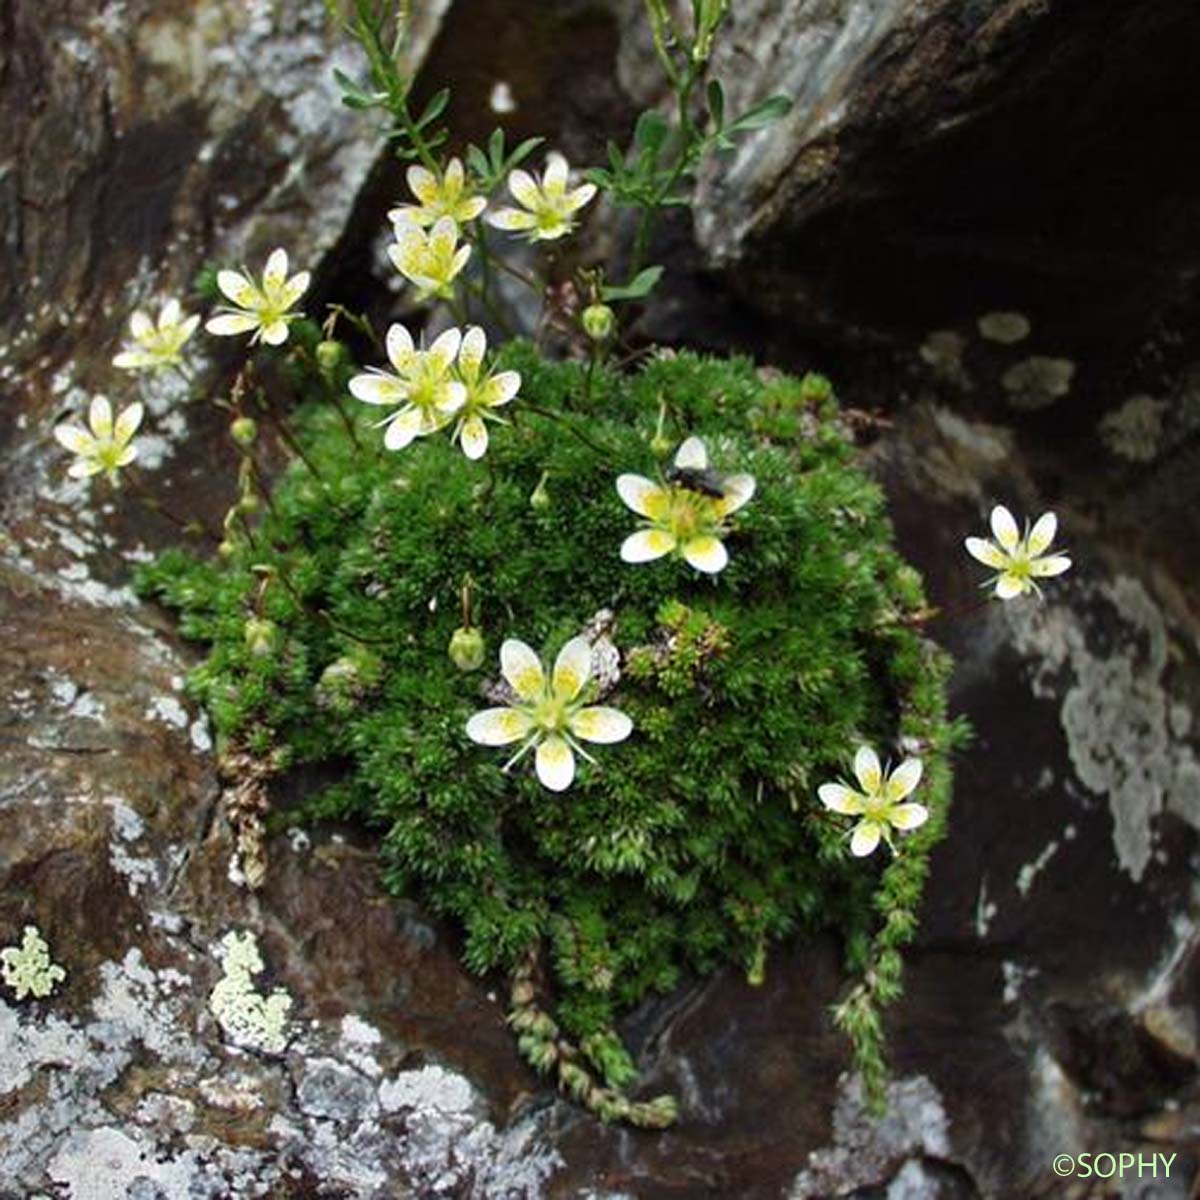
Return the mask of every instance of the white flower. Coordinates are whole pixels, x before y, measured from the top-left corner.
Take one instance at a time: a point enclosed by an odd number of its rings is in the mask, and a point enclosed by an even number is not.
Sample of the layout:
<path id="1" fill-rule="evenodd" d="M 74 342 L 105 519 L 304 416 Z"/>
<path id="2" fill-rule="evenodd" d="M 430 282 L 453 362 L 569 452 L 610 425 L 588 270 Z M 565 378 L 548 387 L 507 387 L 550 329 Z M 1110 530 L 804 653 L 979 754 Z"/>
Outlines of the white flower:
<path id="1" fill-rule="evenodd" d="M 756 481 L 749 473 L 715 478 L 706 486 L 722 494 L 716 495 L 687 485 L 690 480 L 703 480 L 708 470 L 708 455 L 702 440 L 694 435 L 682 443 L 673 462 L 678 481 L 659 485 L 637 474 L 622 474 L 616 481 L 617 492 L 628 507 L 647 519 L 646 527 L 626 538 L 621 548 L 621 558 L 628 563 L 644 563 L 674 552 L 699 571 L 716 574 L 726 566 L 729 557 L 723 543 L 725 519 L 745 505 L 754 496 Z"/>
<path id="2" fill-rule="evenodd" d="M 920 803 L 901 803 L 917 786 L 922 776 L 922 762 L 916 758 L 907 758 L 885 778 L 876 751 L 865 745 L 858 749 L 854 762 L 854 773 L 863 791 L 856 791 L 840 783 L 827 783 L 820 786 L 818 794 L 823 804 L 834 812 L 861 817 L 851 835 L 851 853 L 859 857 L 871 854 L 883 838 L 894 851 L 891 836 L 892 829 L 905 831 L 917 829 L 928 820 L 928 810 Z"/>
<path id="3" fill-rule="evenodd" d="M 516 396 L 521 384 L 521 375 L 513 370 L 493 374 L 482 367 L 487 347 L 485 331 L 476 325 L 468 329 L 463 337 L 457 360 L 457 374 L 466 391 L 465 401 L 458 413 L 458 421 L 452 438 L 458 440 L 466 457 L 475 460 L 483 457 L 488 447 L 488 433 L 485 420 L 500 420 L 493 410 L 508 403 Z"/>
<path id="4" fill-rule="evenodd" d="M 388 450 L 400 450 L 416 439 L 444 427 L 463 406 L 467 398 L 467 386 L 452 376 L 452 367 L 461 345 L 462 335 L 458 329 L 450 329 L 441 334 L 428 349 L 415 349 L 412 337 L 404 326 L 395 323 L 388 330 L 386 344 L 388 357 L 394 369 L 394 373 L 375 368 L 350 380 L 349 390 L 356 399 L 374 405 L 399 407 L 378 424 L 387 426 L 384 443 Z"/>
<path id="5" fill-rule="evenodd" d="M 524 740 L 520 750 L 504 766 L 507 771 L 531 748 L 536 747 L 536 773 L 543 786 L 558 792 L 568 789 L 575 776 L 574 750 L 594 762 L 576 739 L 609 745 L 627 739 L 633 728 L 631 720 L 616 708 L 584 705 L 582 694 L 592 674 L 592 651 L 586 637 L 579 636 L 567 642 L 557 657 L 551 679 L 547 681 L 539 658 L 525 642 L 507 638 L 500 650 L 501 672 L 519 699 L 515 705 L 488 709 L 473 714 L 465 729 L 471 740 L 486 746 L 502 746 Z"/>
<path id="6" fill-rule="evenodd" d="M 310 285 L 311 275 L 307 270 L 288 278 L 288 257 L 285 249 L 277 248 L 268 258 L 260 284 L 255 284 L 243 273 L 225 269 L 218 273 L 217 282 L 220 290 L 232 303 L 233 307 L 223 305 L 206 324 L 206 330 L 212 334 L 230 336 L 253 331 L 252 344 L 260 340 L 272 345 L 280 345 L 287 341 L 289 323 L 304 315 L 291 309 Z"/>
<path id="7" fill-rule="evenodd" d="M 75 425 L 63 424 L 55 428 L 54 437 L 78 458 L 70 467 L 67 474 L 75 478 L 84 478 L 103 472 L 111 483 L 117 483 L 118 470 L 136 459 L 137 449 L 130 443 L 143 418 L 143 405 L 136 402 L 123 410 L 114 422 L 109 401 L 103 396 L 95 396 L 91 403 L 88 416 L 89 432 Z"/>
<path id="8" fill-rule="evenodd" d="M 406 171 L 409 188 L 420 203 L 416 205 L 401 205 L 389 211 L 388 217 L 395 225 L 415 224 L 422 227 L 434 226 L 441 218 L 448 218 L 460 225 L 465 225 L 479 216 L 486 206 L 486 197 L 473 194 L 467 183 L 462 161 L 452 157 L 440 179 L 424 166 L 414 164 Z"/>
<path id="9" fill-rule="evenodd" d="M 181 349 L 194 333 L 201 319 L 196 315 L 184 317 L 179 302 L 173 299 L 166 302 L 160 312 L 156 325 L 149 315 L 141 311 L 135 311 L 130 318 L 130 330 L 134 341 L 113 358 L 113 366 L 127 370 L 145 370 L 173 366 L 181 361 Z"/>
<path id="10" fill-rule="evenodd" d="M 547 155 L 546 168 L 539 183 L 523 169 L 515 169 L 509 174 L 509 191 L 522 208 L 501 208 L 485 216 L 488 223 L 503 230 L 527 232 L 530 241 L 557 239 L 571 232 L 575 224 L 574 215 L 594 198 L 597 187 L 590 182 L 568 191 L 569 166 L 565 158 L 556 151 Z"/>
<path id="11" fill-rule="evenodd" d="M 453 296 L 453 282 L 469 260 L 471 249 L 469 245 L 458 246 L 458 225 L 449 217 L 441 217 L 429 231 L 411 222 L 398 224 L 395 229 L 396 242 L 388 248 L 389 258 L 400 273 L 418 287 L 418 299 L 423 300 L 433 297 L 448 299 Z"/>
<path id="12" fill-rule="evenodd" d="M 1057 532 L 1057 520 L 1053 512 L 1042 514 L 1030 530 L 1027 524 L 1024 538 L 1019 534 L 1016 522 L 1007 508 L 997 505 L 992 510 L 990 521 L 994 541 L 971 536 L 965 539 L 965 548 L 973 557 L 999 573 L 982 586 L 995 585 L 993 594 L 1004 601 L 1031 591 L 1041 594 L 1035 579 L 1059 575 L 1071 567 L 1071 559 L 1064 554 L 1044 555 Z"/>

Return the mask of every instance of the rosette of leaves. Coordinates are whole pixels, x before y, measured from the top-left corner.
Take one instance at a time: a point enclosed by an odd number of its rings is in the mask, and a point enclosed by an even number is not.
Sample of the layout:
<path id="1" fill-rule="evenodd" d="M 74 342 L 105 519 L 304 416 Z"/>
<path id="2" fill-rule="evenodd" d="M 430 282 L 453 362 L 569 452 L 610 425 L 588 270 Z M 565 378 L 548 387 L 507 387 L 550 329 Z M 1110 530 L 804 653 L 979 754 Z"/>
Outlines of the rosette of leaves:
<path id="1" fill-rule="evenodd" d="M 297 461 L 277 484 L 250 543 L 211 563 L 172 551 L 142 571 L 141 586 L 180 612 L 183 631 L 210 648 L 188 687 L 211 711 L 222 748 L 284 757 L 293 766 L 324 764 L 335 780 L 284 819 L 356 821 L 376 833 L 385 884 L 461 925 L 468 968 L 510 976 L 513 1024 L 526 1057 L 599 1114 L 660 1127 L 675 1115 L 670 1099 L 630 1100 L 637 1076 L 615 1028 L 639 1001 L 731 962 L 762 981 L 773 944 L 828 928 L 843 936 L 852 982 L 835 1014 L 875 1095 L 884 1076 L 880 1006 L 900 993 L 900 947 L 912 937 L 930 849 L 944 833 L 952 750 L 963 732 L 945 714 L 946 660 L 904 618 L 925 606 L 919 575 L 895 553 L 881 491 L 858 470 L 830 388 L 758 373 L 749 361 L 662 355 L 631 375 L 569 363 L 545 362 L 525 343 L 502 350 L 499 365 L 522 372 L 522 397 L 482 463 L 468 461 L 443 433 L 423 437 L 397 455 L 374 451 L 380 435 L 361 420 L 358 451 L 325 396 L 301 406 L 295 418 L 313 469 Z M 503 757 L 465 737 L 465 722 L 496 689 L 497 650 L 505 637 L 521 637 L 547 660 L 607 608 L 621 676 L 605 699 L 633 718 L 634 735 L 602 752 L 561 795 L 541 787 L 527 760 L 505 774 Z M 672 434 L 703 436 L 716 470 L 752 473 L 759 487 L 729 533 L 730 564 L 717 576 L 702 576 L 675 558 L 631 566 L 618 553 L 635 522 L 613 485 L 624 470 L 654 476 L 665 464 L 651 452 L 661 413 Z M 903 840 L 894 859 L 852 860 L 841 822 L 817 801 L 817 784 L 840 774 L 861 741 L 921 753 L 929 823 Z M 448 656 L 465 579 L 472 581 L 474 621 L 487 646 L 481 671 L 463 671 Z M 331 663 L 371 662 L 330 721 L 322 681 Z M 247 620 L 271 621 L 276 650 L 256 656 L 244 637 Z M 264 563 L 279 582 L 262 587 Z"/>

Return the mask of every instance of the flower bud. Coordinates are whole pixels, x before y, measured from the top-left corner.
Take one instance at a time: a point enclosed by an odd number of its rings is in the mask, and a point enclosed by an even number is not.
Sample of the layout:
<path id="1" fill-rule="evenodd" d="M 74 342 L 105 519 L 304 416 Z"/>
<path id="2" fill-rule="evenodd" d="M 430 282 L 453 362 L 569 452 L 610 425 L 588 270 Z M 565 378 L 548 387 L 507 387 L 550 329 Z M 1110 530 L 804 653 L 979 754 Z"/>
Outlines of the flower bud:
<path id="1" fill-rule="evenodd" d="M 536 511 L 546 511 L 551 507 L 553 502 L 547 488 L 548 473 L 544 471 L 538 483 L 529 500 L 530 507 Z"/>
<path id="2" fill-rule="evenodd" d="M 316 349 L 316 361 L 321 372 L 327 376 L 331 376 L 342 363 L 344 355 L 344 347 L 341 342 L 331 339 L 325 339 L 320 342 Z"/>
<path id="3" fill-rule="evenodd" d="M 675 445 L 674 441 L 660 432 L 651 439 L 650 446 L 652 452 L 655 456 L 660 458 L 668 455 Z"/>
<path id="4" fill-rule="evenodd" d="M 616 328 L 616 317 L 612 308 L 604 304 L 593 304 L 584 309 L 581 315 L 581 324 L 587 336 L 596 342 L 603 342 L 611 338 Z"/>
<path id="5" fill-rule="evenodd" d="M 459 627 L 454 632 L 451 638 L 448 651 L 450 659 L 459 670 L 469 672 L 479 669 L 483 662 L 485 654 L 484 639 L 479 629 L 475 627 Z"/>
<path id="6" fill-rule="evenodd" d="M 255 657 L 265 657 L 273 651 L 277 642 L 278 628 L 272 621 L 257 617 L 251 617 L 245 622 L 244 633 L 245 644 L 250 653 Z"/>
<path id="7" fill-rule="evenodd" d="M 254 442 L 257 432 L 257 425 L 253 418 L 241 416 L 233 421 L 230 426 L 230 432 L 235 442 L 242 446 L 249 446 Z"/>
<path id="8" fill-rule="evenodd" d="M 219 556 L 226 559 L 231 557 L 236 552 L 236 546 L 235 542 L 229 539 L 223 539 L 217 547 L 217 552 Z"/>
<path id="9" fill-rule="evenodd" d="M 259 510 L 261 503 L 258 496 L 252 492 L 246 492 L 239 499 L 236 506 L 239 513 L 246 514 L 252 514 Z"/>

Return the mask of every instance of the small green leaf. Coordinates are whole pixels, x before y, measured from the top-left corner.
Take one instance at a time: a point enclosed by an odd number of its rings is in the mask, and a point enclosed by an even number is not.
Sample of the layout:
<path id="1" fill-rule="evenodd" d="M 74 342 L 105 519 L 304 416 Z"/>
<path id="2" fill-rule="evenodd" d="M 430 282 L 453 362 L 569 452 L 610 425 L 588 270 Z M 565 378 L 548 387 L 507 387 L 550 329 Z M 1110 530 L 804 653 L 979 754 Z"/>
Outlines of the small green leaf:
<path id="1" fill-rule="evenodd" d="M 660 149 L 667 136 L 669 129 L 666 119 L 656 110 L 647 110 L 640 115 L 635 126 L 634 138 L 635 144 L 640 150 L 655 153 Z"/>
<path id="2" fill-rule="evenodd" d="M 791 97 L 783 94 L 777 94 L 753 106 L 733 121 L 728 127 L 728 132 L 746 132 L 762 128 L 780 119 L 790 111 L 793 103 Z"/>
<path id="3" fill-rule="evenodd" d="M 507 169 L 515 168 L 532 154 L 536 148 L 544 142 L 544 137 L 531 137 L 519 144 L 507 161 Z"/>
<path id="4" fill-rule="evenodd" d="M 723 87 L 718 79 L 711 79 L 708 84 L 706 93 L 708 109 L 711 117 L 714 130 L 719 131 L 723 128 L 724 120 L 725 103 Z"/>
<path id="5" fill-rule="evenodd" d="M 490 180 L 492 174 L 488 160 L 483 151 L 477 145 L 471 144 L 466 148 L 466 158 L 468 166 L 477 179 L 485 183 Z"/>
<path id="6" fill-rule="evenodd" d="M 607 302 L 638 300 L 647 296 L 656 286 L 665 270 L 662 266 L 655 265 L 645 268 L 626 285 L 613 287 L 605 287 L 601 289 L 602 299 Z"/>
<path id="7" fill-rule="evenodd" d="M 450 88 L 443 88 L 432 97 L 421 116 L 416 123 L 417 128 L 422 129 L 442 115 L 446 109 L 450 98 Z"/>

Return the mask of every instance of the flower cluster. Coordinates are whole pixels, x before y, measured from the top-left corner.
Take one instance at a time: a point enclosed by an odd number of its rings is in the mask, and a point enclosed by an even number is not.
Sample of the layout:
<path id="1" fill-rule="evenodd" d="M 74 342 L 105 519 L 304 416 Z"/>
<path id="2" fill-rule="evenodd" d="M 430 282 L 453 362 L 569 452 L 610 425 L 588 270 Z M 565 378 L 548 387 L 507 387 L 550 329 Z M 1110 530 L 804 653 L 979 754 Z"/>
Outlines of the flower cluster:
<path id="1" fill-rule="evenodd" d="M 388 450 L 402 450 L 418 437 L 434 433 L 456 421 L 452 436 L 468 458 L 479 459 L 486 453 L 489 440 L 485 420 L 500 420 L 495 410 L 510 402 L 517 395 L 521 380 L 517 371 L 492 372 L 485 367 L 486 335 L 480 327 L 471 327 L 464 333 L 454 327 L 440 334 L 428 348 L 418 348 L 406 327 L 396 323 L 387 330 L 386 347 L 392 370 L 373 368 L 352 378 L 348 386 L 353 397 L 368 404 L 396 408 L 378 424 L 386 427 L 384 443 Z"/>

